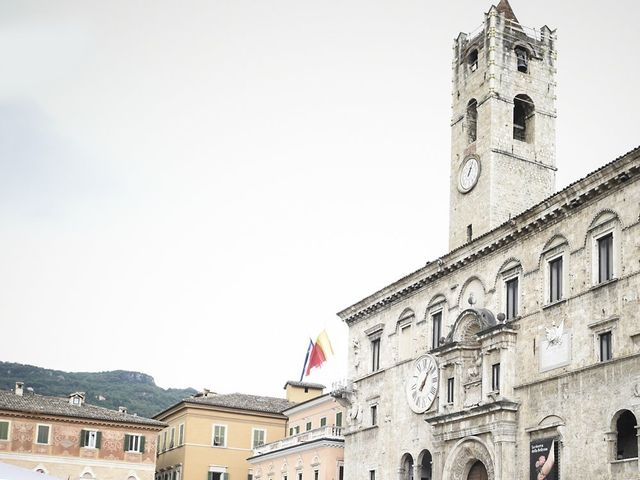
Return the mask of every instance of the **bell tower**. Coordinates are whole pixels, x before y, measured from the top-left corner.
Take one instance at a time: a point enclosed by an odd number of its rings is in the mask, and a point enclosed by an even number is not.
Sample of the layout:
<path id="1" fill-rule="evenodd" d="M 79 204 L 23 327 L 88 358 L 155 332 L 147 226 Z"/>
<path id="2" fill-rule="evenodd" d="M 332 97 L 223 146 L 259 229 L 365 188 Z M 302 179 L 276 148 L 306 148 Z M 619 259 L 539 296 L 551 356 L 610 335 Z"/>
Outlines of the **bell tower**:
<path id="1" fill-rule="evenodd" d="M 454 43 L 452 102 L 449 248 L 452 250 L 489 231 L 551 195 L 555 189 L 555 110 L 556 33 L 545 26 L 539 29 L 531 29 L 520 24 L 507 0 L 500 0 L 499 4 L 490 8 L 481 27 L 470 34 L 460 33 Z"/>

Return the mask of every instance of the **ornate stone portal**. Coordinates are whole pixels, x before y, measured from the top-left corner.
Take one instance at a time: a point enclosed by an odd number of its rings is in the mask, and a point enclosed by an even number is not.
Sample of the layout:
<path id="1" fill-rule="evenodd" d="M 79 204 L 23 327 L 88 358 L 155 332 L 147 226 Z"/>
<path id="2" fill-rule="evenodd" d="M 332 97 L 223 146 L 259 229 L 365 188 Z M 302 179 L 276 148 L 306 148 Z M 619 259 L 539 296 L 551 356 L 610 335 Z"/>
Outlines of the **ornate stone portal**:
<path id="1" fill-rule="evenodd" d="M 467 480 L 468 475 L 472 467 L 477 461 L 481 461 L 484 465 L 487 472 L 488 480 L 495 480 L 495 471 L 493 458 L 492 454 L 482 440 L 476 437 L 467 437 L 456 444 L 453 448 L 445 465 L 443 480 Z"/>

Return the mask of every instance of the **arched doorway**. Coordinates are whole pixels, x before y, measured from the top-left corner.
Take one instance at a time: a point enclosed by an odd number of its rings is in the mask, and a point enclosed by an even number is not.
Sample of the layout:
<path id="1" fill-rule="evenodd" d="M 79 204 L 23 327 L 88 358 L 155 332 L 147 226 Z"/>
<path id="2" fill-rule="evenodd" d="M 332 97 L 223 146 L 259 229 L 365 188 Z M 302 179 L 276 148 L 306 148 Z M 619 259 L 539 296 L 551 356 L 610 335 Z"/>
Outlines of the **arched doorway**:
<path id="1" fill-rule="evenodd" d="M 467 477 L 467 480 L 488 480 L 488 476 L 487 471 L 484 465 L 481 461 L 476 461 L 472 466 Z"/>
<path id="2" fill-rule="evenodd" d="M 403 472 L 402 476 L 403 480 L 414 480 L 413 472 L 414 468 L 414 464 L 413 457 L 408 453 L 403 456 L 402 463 L 402 472 Z"/>
<path id="3" fill-rule="evenodd" d="M 418 458 L 420 467 L 420 471 L 419 480 L 432 480 L 432 456 L 429 450 L 423 450 Z"/>

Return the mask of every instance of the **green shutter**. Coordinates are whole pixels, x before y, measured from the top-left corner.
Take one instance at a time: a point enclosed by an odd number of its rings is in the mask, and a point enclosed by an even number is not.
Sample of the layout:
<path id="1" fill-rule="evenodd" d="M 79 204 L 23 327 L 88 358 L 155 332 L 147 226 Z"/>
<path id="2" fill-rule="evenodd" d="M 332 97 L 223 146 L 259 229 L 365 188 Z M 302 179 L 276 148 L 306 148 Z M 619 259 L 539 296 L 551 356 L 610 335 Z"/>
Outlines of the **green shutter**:
<path id="1" fill-rule="evenodd" d="M 8 438 L 9 422 L 4 421 L 0 421 L 0 440 L 8 440 Z"/>
<path id="2" fill-rule="evenodd" d="M 140 439 L 140 444 L 139 442 L 140 449 L 140 453 L 144 453 L 145 449 L 145 436 L 141 436 Z"/>
<path id="3" fill-rule="evenodd" d="M 222 476 L 222 480 L 229 480 L 229 474 L 227 473 L 223 473 Z"/>
<path id="4" fill-rule="evenodd" d="M 85 430 L 81 430 L 80 435 L 80 447 L 85 447 L 86 445 L 86 437 Z"/>
<path id="5" fill-rule="evenodd" d="M 128 451 L 129 439 L 130 436 L 127 434 L 125 434 L 124 439 L 124 443 L 123 448 L 125 452 Z"/>
<path id="6" fill-rule="evenodd" d="M 213 472 L 208 472 L 207 480 L 213 480 Z"/>
<path id="7" fill-rule="evenodd" d="M 96 433 L 96 447 L 97 449 L 101 448 L 101 432 L 99 431 L 97 432 Z"/>

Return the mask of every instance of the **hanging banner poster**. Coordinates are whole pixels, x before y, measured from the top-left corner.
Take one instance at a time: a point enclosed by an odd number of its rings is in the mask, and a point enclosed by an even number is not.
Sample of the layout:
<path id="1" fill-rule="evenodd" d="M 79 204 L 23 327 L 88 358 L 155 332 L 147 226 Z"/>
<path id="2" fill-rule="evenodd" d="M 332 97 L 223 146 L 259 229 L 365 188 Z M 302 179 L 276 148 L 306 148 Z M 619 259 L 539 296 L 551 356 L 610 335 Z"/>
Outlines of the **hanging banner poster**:
<path id="1" fill-rule="evenodd" d="M 555 444 L 555 439 L 549 438 L 534 441 L 530 443 L 530 480 L 557 480 L 557 476 Z"/>

